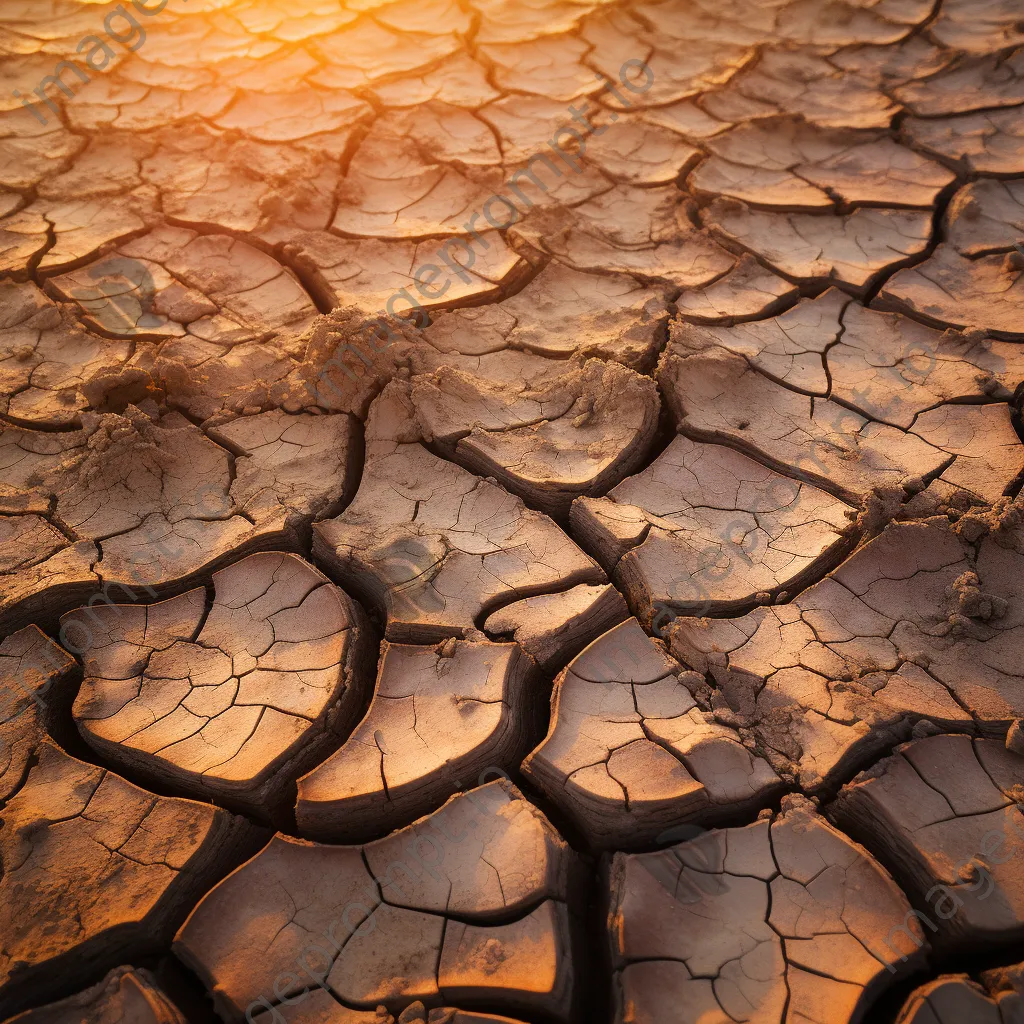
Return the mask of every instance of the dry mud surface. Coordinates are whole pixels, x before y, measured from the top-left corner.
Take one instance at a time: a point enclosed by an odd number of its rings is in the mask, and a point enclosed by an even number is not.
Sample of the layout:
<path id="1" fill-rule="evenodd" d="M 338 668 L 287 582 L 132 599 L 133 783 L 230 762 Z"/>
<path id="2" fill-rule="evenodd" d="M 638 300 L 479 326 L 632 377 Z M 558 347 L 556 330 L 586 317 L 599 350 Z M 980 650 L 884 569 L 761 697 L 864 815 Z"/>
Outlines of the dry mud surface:
<path id="1" fill-rule="evenodd" d="M 0 0 L 0 1021 L 60 1024 L 1024 1024 L 1024 2 L 1016 0 L 54 0 Z"/>

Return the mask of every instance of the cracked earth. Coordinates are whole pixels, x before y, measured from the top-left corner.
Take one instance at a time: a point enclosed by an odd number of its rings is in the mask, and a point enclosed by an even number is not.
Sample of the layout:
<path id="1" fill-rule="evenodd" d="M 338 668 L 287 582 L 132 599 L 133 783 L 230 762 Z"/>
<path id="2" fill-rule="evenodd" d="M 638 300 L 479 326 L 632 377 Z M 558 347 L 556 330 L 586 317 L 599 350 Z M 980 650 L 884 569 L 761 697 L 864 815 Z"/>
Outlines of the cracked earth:
<path id="1" fill-rule="evenodd" d="M 1024 1024 L 1024 3 L 1020 0 L 186 0 L 0 0 L 0 1021 L 60 1024 Z"/>

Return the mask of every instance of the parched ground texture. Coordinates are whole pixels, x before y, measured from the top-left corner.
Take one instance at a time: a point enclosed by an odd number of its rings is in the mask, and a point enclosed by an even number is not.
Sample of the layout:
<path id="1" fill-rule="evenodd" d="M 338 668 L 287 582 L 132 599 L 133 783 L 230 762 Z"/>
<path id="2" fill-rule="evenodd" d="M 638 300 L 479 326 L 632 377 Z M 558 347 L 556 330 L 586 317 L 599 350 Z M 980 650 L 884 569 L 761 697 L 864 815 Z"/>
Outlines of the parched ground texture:
<path id="1" fill-rule="evenodd" d="M 51 0 L 0 0 L 0 1021 L 56 1024 L 1024 1024 L 1024 0 Z"/>

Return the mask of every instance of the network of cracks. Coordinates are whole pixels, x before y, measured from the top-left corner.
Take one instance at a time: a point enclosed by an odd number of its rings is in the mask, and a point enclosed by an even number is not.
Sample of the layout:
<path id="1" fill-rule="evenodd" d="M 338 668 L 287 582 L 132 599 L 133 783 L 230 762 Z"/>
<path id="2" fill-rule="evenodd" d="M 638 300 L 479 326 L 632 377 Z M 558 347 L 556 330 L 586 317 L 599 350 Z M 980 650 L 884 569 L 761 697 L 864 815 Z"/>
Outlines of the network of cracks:
<path id="1" fill-rule="evenodd" d="M 1024 425 L 1024 6 L 1014 0 L 199 0 L 163 4 L 8 0 L 0 6 L 0 916 L 0 1018 L 36 1024 L 818 1024 L 1022 1024 L 1024 1015 Z"/>

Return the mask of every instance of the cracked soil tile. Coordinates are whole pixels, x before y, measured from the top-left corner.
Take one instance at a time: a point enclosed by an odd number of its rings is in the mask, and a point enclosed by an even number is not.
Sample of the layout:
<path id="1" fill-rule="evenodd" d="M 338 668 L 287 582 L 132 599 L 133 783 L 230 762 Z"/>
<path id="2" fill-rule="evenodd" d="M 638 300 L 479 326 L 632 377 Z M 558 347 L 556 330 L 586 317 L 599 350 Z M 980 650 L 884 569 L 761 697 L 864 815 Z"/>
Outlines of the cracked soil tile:
<path id="1" fill-rule="evenodd" d="M 23 425 L 55 429 L 77 426 L 79 414 L 91 406 L 85 387 L 100 375 L 126 363 L 131 354 L 131 348 L 125 340 L 109 340 L 84 330 L 31 282 L 20 284 L 8 281 L 0 283 L 0 349 L 0 407 L 10 420 Z"/>
<path id="2" fill-rule="evenodd" d="M 625 274 L 588 274 L 555 263 L 548 266 L 524 288 L 498 304 L 486 314 L 493 325 L 491 333 L 502 340 L 502 347 L 563 360 L 575 355 L 618 362 L 640 371 L 654 359 L 668 316 L 668 310 L 663 289 L 641 285 Z M 458 310 L 443 322 L 462 321 L 478 313 Z"/>
<path id="3" fill-rule="evenodd" d="M 336 753 L 299 780 L 296 816 L 300 833 L 322 839 L 360 841 L 397 827 L 440 806 L 466 780 L 493 769 L 514 769 L 522 758 L 529 737 L 537 725 L 538 679 L 533 665 L 517 645 L 449 640 L 431 648 L 384 643 L 373 700 L 364 718 Z"/>
<path id="4" fill-rule="evenodd" d="M 454 460 L 479 475 L 495 479 L 534 508 L 556 517 L 567 515 L 574 498 L 603 493 L 642 463 L 654 439 L 661 403 L 653 381 L 617 364 L 592 359 L 581 365 L 573 361 L 554 382 L 534 391 L 524 391 L 522 380 L 497 385 L 447 367 L 427 377 L 413 377 L 411 396 L 426 437 Z"/>
<path id="5" fill-rule="evenodd" d="M 319 560 L 387 617 L 386 637 L 393 642 L 433 642 L 449 636 L 467 636 L 493 608 L 533 594 L 564 590 L 579 583 L 605 583 L 603 572 L 546 516 L 532 510 L 502 488 L 430 453 L 423 445 L 407 386 L 394 381 L 373 404 L 367 429 L 367 467 L 354 500 L 340 517 L 314 524 L 314 553 Z"/>
<path id="6" fill-rule="evenodd" d="M 967 327 L 1017 341 L 1024 337 L 1021 315 L 1024 308 L 1024 255 L 1016 247 L 1024 231 L 1024 189 L 1019 182 L 980 180 L 961 189 L 954 198 L 945 216 L 946 240 L 926 262 L 900 271 L 885 283 L 876 303 L 883 308 L 895 309 L 940 326 Z"/>
<path id="7" fill-rule="evenodd" d="M 900 498 L 938 476 L 972 500 L 992 504 L 1010 491 L 1024 462 L 1024 453 L 1007 400 L 1019 384 L 1022 366 L 1017 347 L 979 338 L 976 334 L 939 333 L 902 318 L 896 320 L 854 304 L 838 319 L 841 301 L 836 293 L 827 293 L 768 323 L 720 329 L 675 324 L 657 375 L 680 431 L 693 439 L 726 444 L 792 475 L 805 479 L 853 504 L 863 506 L 871 494 L 887 492 Z"/>
<path id="8" fill-rule="evenodd" d="M 262 819 L 289 800 L 293 781 L 321 759 L 351 727 L 364 702 L 369 685 L 367 658 L 370 642 L 359 606 L 296 555 L 267 552 L 255 554 L 213 574 L 213 603 L 207 611 L 205 591 L 196 590 L 151 606 L 114 605 L 70 612 L 61 620 L 67 635 L 89 634 L 83 657 L 84 679 L 72 712 L 81 735 L 103 757 L 155 782 L 201 799 L 216 798 Z"/>
<path id="9" fill-rule="evenodd" d="M 999 968 L 984 972 L 980 977 L 980 984 L 965 974 L 945 974 L 922 986 L 909 996 L 900 1013 L 897 1024 L 943 1024 L 947 1021 L 971 1020 L 981 1024 L 1016 1024 L 1024 1010 L 1024 979 L 1021 964 L 1006 968 Z"/>
<path id="10" fill-rule="evenodd" d="M 756 206 L 813 212 L 830 210 L 835 202 L 846 206 L 933 207 L 940 192 L 954 181 L 953 172 L 892 141 L 883 133 L 818 128 L 795 118 L 751 121 L 713 136 L 705 143 L 713 155 L 690 176 L 690 185 L 699 193 L 745 201 Z"/>
<path id="11" fill-rule="evenodd" d="M 629 611 L 621 594 L 610 584 L 591 586 L 582 584 L 564 592 L 533 597 L 507 605 L 489 616 L 484 623 L 484 631 L 493 639 L 507 637 L 514 640 L 546 673 L 556 672 L 599 636 L 629 617 Z"/>
<path id="12" fill-rule="evenodd" d="M 400 1013 L 413 999 L 497 1013 L 535 1013 L 560 1022 L 569 1019 L 575 978 L 570 952 L 572 916 L 568 903 L 575 857 L 546 821 L 509 783 L 498 781 L 452 798 L 442 809 L 406 829 L 363 847 L 323 846 L 281 835 L 204 897 L 176 937 L 175 951 L 205 982 L 222 1017 L 236 1022 L 271 999 L 296 998 L 305 986 L 291 968 L 302 957 L 323 986 L 352 1008 L 371 1010 L 379 1004 Z"/>
<path id="13" fill-rule="evenodd" d="M 36 626 L 28 626 L 6 637 L 0 644 L 0 756 L 0 803 L 5 804 L 20 788 L 47 734 L 60 728 L 61 712 L 73 695 L 75 661 Z"/>
<path id="14" fill-rule="evenodd" d="M 253 1017 L 253 1024 L 279 1024 L 282 1020 L 287 1024 L 394 1024 L 399 1021 L 403 1024 L 522 1024 L 508 1017 L 464 1011 L 453 1007 L 435 1007 L 428 1010 L 421 1001 L 412 1002 L 401 1011 L 389 1012 L 386 1006 L 372 1010 L 356 1010 L 345 1007 L 322 988 L 310 993 L 295 1004 L 282 1003 Z"/>
<path id="15" fill-rule="evenodd" d="M 53 434 L 10 428 L 0 434 L 0 456 L 12 483 L 52 496 L 53 509 L 43 514 L 72 546 L 58 552 L 60 561 L 45 560 L 45 546 L 34 561 L 33 576 L 12 579 L 12 600 L 29 600 L 37 589 L 32 577 L 59 575 L 61 583 L 74 584 L 82 575 L 83 543 L 97 545 L 102 557 L 93 557 L 92 569 L 112 585 L 153 589 L 196 578 L 204 569 L 259 548 L 298 544 L 296 531 L 306 530 L 313 513 L 326 511 L 348 491 L 348 484 L 333 492 L 349 459 L 342 445 L 332 449 L 336 470 L 312 480 L 303 467 L 302 445 L 268 448 L 245 436 L 246 426 L 223 428 L 239 440 L 238 477 L 232 477 L 233 455 L 174 412 L 156 422 L 130 404 L 124 414 L 85 414 L 81 431 Z M 307 439 L 320 435 L 322 445 L 336 428 L 332 424 L 312 430 L 297 419 L 295 430 Z M 332 417 L 342 438 L 350 428 L 343 417 Z M 38 522 L 37 543 L 43 544 L 44 524 Z M 16 530 L 22 525 L 8 520 Z"/>
<path id="16" fill-rule="evenodd" d="M 1011 108 L 937 118 L 906 118 L 900 126 L 915 145 L 962 167 L 970 173 L 999 176 L 1019 175 L 1024 172 L 1024 132 L 1019 109 Z"/>
<path id="17" fill-rule="evenodd" d="M 165 227 L 119 247 L 111 256 L 50 281 L 47 287 L 56 298 L 78 304 L 85 324 L 114 337 L 177 338 L 190 336 L 212 345 L 230 346 L 252 340 L 269 341 L 279 336 L 303 334 L 317 315 L 316 306 L 292 272 L 255 247 L 225 235 L 199 235 L 191 230 Z"/>
<path id="18" fill-rule="evenodd" d="M 613 856 L 608 930 L 613 962 L 617 1022 L 670 1019 L 690 1024 L 747 1020 L 768 1024 L 841 1024 L 859 1022 L 880 991 L 921 965 L 926 942 L 904 896 L 884 869 L 864 850 L 828 824 L 804 797 L 785 797 L 779 815 L 768 814 L 750 826 L 713 832 L 655 853 Z"/>
<path id="19" fill-rule="evenodd" d="M 908 736 L 911 726 L 923 719 L 951 729 L 992 734 L 1004 730 L 1021 715 L 1020 664 L 1012 653 L 1020 646 L 1024 620 L 1015 580 L 1024 567 L 1018 512 L 1011 511 L 991 532 L 956 532 L 945 517 L 891 525 L 822 580 L 787 603 L 757 609 L 737 620 L 678 618 L 667 628 L 672 652 L 702 673 L 710 671 L 741 724 L 752 729 L 776 770 L 798 780 L 803 789 L 816 790 Z"/>
<path id="20" fill-rule="evenodd" d="M 804 282 L 840 282 L 861 295 L 879 273 L 896 269 L 925 252 L 933 234 L 929 213 L 866 207 L 847 214 L 826 215 L 766 212 L 754 209 L 737 200 L 717 198 L 705 213 L 705 221 L 712 230 L 764 259 L 770 266 L 789 277 Z"/>
<path id="21" fill-rule="evenodd" d="M 647 629 L 659 628 L 666 610 L 719 615 L 764 602 L 781 593 L 796 591 L 831 568 L 849 547 L 848 535 L 855 511 L 844 502 L 807 483 L 785 477 L 734 450 L 678 437 L 647 469 L 615 486 L 606 498 L 579 498 L 574 504 L 570 522 L 581 543 L 594 554 L 625 593 Z"/>
<path id="22" fill-rule="evenodd" d="M 594 848 L 629 848 L 650 843 L 663 830 L 686 822 L 747 811 L 769 800 L 781 784 L 765 760 L 745 748 L 736 732 L 715 722 L 695 700 L 705 680 L 673 660 L 631 618 L 594 641 L 556 679 L 552 702 L 552 715 L 548 736 L 523 762 L 523 772 L 566 814 Z"/>
<path id="23" fill-rule="evenodd" d="M 5 871 L 0 883 L 0 993 L 5 1009 L 16 1012 L 38 999 L 39 985 L 58 979 L 63 987 L 78 988 L 110 964 L 160 949 L 169 939 L 191 905 L 250 846 L 256 833 L 246 821 L 209 805 L 150 794 L 106 770 L 76 760 L 46 740 L 20 791 L 5 805 L 0 841 Z"/>
<path id="24" fill-rule="evenodd" d="M 972 739 L 968 736 L 932 735 L 901 746 L 891 757 L 871 767 L 845 786 L 829 809 L 830 816 L 888 865 L 923 912 L 922 919 L 933 945 L 962 953 L 998 943 L 1018 940 L 1024 931 L 1024 902 L 1021 898 L 1024 838 L 1024 816 L 1019 805 L 1024 795 L 1024 757 L 1007 749 L 1001 739 Z"/>

